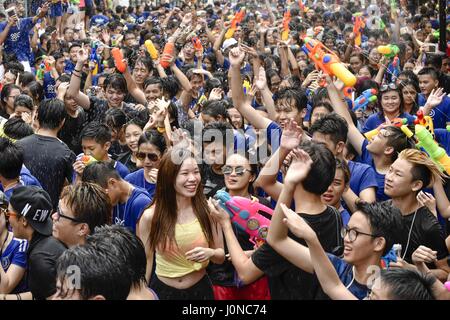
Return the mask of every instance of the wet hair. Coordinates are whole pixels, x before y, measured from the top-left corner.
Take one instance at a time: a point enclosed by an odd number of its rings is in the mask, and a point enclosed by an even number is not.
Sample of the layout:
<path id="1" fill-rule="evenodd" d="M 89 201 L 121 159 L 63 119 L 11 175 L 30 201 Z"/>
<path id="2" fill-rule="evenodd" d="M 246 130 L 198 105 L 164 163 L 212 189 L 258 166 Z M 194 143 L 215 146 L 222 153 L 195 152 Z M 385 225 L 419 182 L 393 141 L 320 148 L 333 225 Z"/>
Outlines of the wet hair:
<path id="1" fill-rule="evenodd" d="M 113 74 L 109 74 L 104 81 L 104 88 L 105 90 L 109 87 L 118 91 L 122 93 L 127 94 L 128 93 L 126 80 L 122 74 L 114 73 Z"/>
<path id="2" fill-rule="evenodd" d="M 79 276 L 79 282 L 80 288 L 78 288 L 81 299 L 86 300 L 99 295 L 103 296 L 106 300 L 124 300 L 128 297 L 132 283 L 128 271 L 129 267 L 122 257 L 115 254 L 115 248 L 109 244 L 102 243 L 79 245 L 68 249 L 57 259 L 56 270 L 57 277 L 62 287 L 58 297 L 65 298 L 68 293 L 64 287 L 66 284 L 66 279 L 69 275 L 68 271 L 72 266 L 76 266 L 80 269 Z M 75 288 L 68 288 L 70 291 Z"/>
<path id="3" fill-rule="evenodd" d="M 21 94 L 17 96 L 14 101 L 14 109 L 16 109 L 16 107 L 24 107 L 30 110 L 31 111 L 33 111 L 34 107 L 33 105 L 33 101 L 31 97 L 25 94 Z"/>
<path id="4" fill-rule="evenodd" d="M 391 161 L 394 162 L 402 151 L 408 148 L 413 148 L 414 146 L 413 142 L 409 139 L 407 137 L 400 128 L 393 126 L 388 126 L 384 128 L 390 133 L 388 134 L 386 146 L 392 147 L 394 150 L 391 156 Z"/>
<path id="5" fill-rule="evenodd" d="M 111 246 L 111 251 L 116 257 L 118 259 L 122 260 L 122 263 L 128 266 L 128 276 L 131 281 L 132 285 L 139 286 L 142 282 L 146 282 L 146 269 L 147 261 L 144 246 L 140 239 L 128 229 L 122 226 L 116 225 L 104 225 L 104 226 L 96 228 L 95 233 L 87 237 L 87 243 L 91 245 L 98 246 L 102 244 L 106 246 Z"/>
<path id="6" fill-rule="evenodd" d="M 347 123 L 344 118 L 335 113 L 331 113 L 319 119 L 310 127 L 309 134 L 313 135 L 315 131 L 324 135 L 328 135 L 336 146 L 339 142 L 347 142 L 348 127 Z"/>
<path id="7" fill-rule="evenodd" d="M 58 128 L 66 118 L 67 114 L 65 107 L 64 102 L 58 99 L 55 98 L 43 100 L 40 104 L 38 108 L 37 118 L 39 122 L 40 127 L 43 128 L 52 130 Z"/>
<path id="8" fill-rule="evenodd" d="M 153 145 L 160 151 L 161 155 L 164 154 L 167 149 L 167 147 L 165 139 L 159 132 L 153 129 L 154 130 L 145 131 L 140 137 L 138 141 L 138 147 L 145 143 L 151 144 Z"/>
<path id="9" fill-rule="evenodd" d="M 84 127 L 80 133 L 80 140 L 86 139 L 94 139 L 96 143 L 103 145 L 108 142 L 111 142 L 112 137 L 111 130 L 106 124 L 97 122 L 94 121 L 89 123 Z"/>
<path id="10" fill-rule="evenodd" d="M 209 78 L 205 83 L 204 90 L 205 88 L 205 94 L 208 95 L 211 93 L 212 89 L 217 88 L 222 88 L 222 82 L 220 79 L 216 78 Z"/>
<path id="11" fill-rule="evenodd" d="M 8 139 L 6 138 L 0 137 L 0 175 L 6 179 L 10 179 L 10 180 L 18 178 L 20 175 L 24 160 L 23 150 L 17 145 Z"/>
<path id="12" fill-rule="evenodd" d="M 336 164 L 334 156 L 328 148 L 323 144 L 310 141 L 305 141 L 300 144 L 299 148 L 308 153 L 312 161 L 311 169 L 306 178 L 301 182 L 305 191 L 313 194 L 320 195 L 326 191 L 333 180 L 335 176 Z"/>
<path id="13" fill-rule="evenodd" d="M 36 81 L 31 81 L 26 87 L 26 89 L 28 89 L 35 104 L 37 104 L 44 99 L 44 91 L 43 87 L 40 83 Z"/>
<path id="14" fill-rule="evenodd" d="M 127 123 L 128 119 L 127 115 L 125 113 L 122 109 L 116 108 L 111 108 L 106 111 L 105 115 L 104 122 L 111 130 L 114 129 L 120 130 Z"/>
<path id="15" fill-rule="evenodd" d="M 60 199 L 64 199 L 65 203 L 70 207 L 76 219 L 88 224 L 91 234 L 94 232 L 96 227 L 111 223 L 112 217 L 112 205 L 109 196 L 99 185 L 87 182 L 81 182 L 74 185 L 68 185 L 61 191 Z"/>
<path id="16" fill-rule="evenodd" d="M 229 121 L 229 116 L 227 110 L 229 103 L 227 100 L 208 100 L 208 101 L 204 103 L 201 113 L 204 115 L 208 115 L 212 117 L 216 120 L 220 115 L 224 121 Z"/>
<path id="17" fill-rule="evenodd" d="M 18 86 L 14 84 L 7 84 L 3 86 L 3 87 L 0 94 L 1 101 L 1 105 L 6 108 L 6 104 L 5 100 L 7 100 L 12 90 L 16 89 L 20 91 L 21 91 L 21 88 Z"/>
<path id="18" fill-rule="evenodd" d="M 21 118 L 17 117 L 11 117 L 5 122 L 3 130 L 5 135 L 6 136 L 11 139 L 18 140 L 19 140 L 34 134 L 34 131 L 32 127 L 28 124 Z"/>
<path id="19" fill-rule="evenodd" d="M 172 76 L 168 76 L 168 77 L 160 79 L 160 84 L 164 94 L 167 94 L 169 97 L 171 99 L 176 96 L 180 88 L 180 86 L 176 78 Z"/>
<path id="20" fill-rule="evenodd" d="M 290 102 L 292 101 L 294 105 L 295 108 L 300 112 L 307 107 L 307 98 L 303 90 L 289 88 L 286 88 L 279 90 L 276 95 L 275 102 L 276 103 L 279 101 L 285 100 Z"/>
<path id="21" fill-rule="evenodd" d="M 162 89 L 163 91 L 163 83 L 161 78 L 153 77 L 149 77 L 151 78 L 147 78 L 144 82 L 143 85 L 144 91 L 149 85 L 158 84 L 159 86 L 161 91 Z"/>
<path id="22" fill-rule="evenodd" d="M 433 293 L 433 286 L 436 280 L 437 279 L 428 275 L 429 274 L 424 275 L 414 270 L 406 269 L 391 269 L 387 270 L 381 270 L 380 277 L 383 285 L 389 288 L 389 300 L 418 300 L 422 301 L 427 300 L 435 300 L 435 297 Z"/>
<path id="23" fill-rule="evenodd" d="M 336 170 L 342 170 L 342 171 L 344 175 L 344 183 L 347 185 L 350 181 L 351 173 L 348 165 L 346 161 L 338 158 L 336 158 Z"/>
<path id="24" fill-rule="evenodd" d="M 82 176 L 82 181 L 87 182 L 95 183 L 99 185 L 103 188 L 107 188 L 108 184 L 109 179 L 123 180 L 119 174 L 116 170 L 113 163 L 111 162 L 98 161 L 87 166 L 84 170 Z"/>
<path id="25" fill-rule="evenodd" d="M 371 229 L 371 233 L 377 237 L 384 237 L 386 244 L 381 256 L 385 255 L 389 252 L 393 245 L 399 241 L 398 236 L 403 231 L 402 218 L 400 211 L 387 201 L 383 202 L 368 203 L 363 201 L 356 202 L 357 211 L 361 212 L 365 216 L 369 223 Z"/>

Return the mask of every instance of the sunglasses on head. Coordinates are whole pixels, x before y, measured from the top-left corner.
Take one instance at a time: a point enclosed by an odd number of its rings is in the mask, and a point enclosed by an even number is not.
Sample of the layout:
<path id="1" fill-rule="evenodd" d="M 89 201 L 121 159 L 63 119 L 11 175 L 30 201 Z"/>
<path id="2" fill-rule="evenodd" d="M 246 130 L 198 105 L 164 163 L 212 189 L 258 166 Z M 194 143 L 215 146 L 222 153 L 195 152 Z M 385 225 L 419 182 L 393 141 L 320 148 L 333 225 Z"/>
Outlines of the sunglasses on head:
<path id="1" fill-rule="evenodd" d="M 222 169 L 222 173 L 225 175 L 231 175 L 234 169 L 236 175 L 241 176 L 247 171 L 252 171 L 247 169 L 242 166 L 235 167 L 229 166 L 223 166 Z"/>
<path id="2" fill-rule="evenodd" d="M 137 160 L 144 161 L 146 157 L 147 158 L 151 161 L 156 161 L 160 158 L 159 157 L 158 155 L 154 153 L 150 153 L 138 152 L 136 155 Z"/>
<path id="3" fill-rule="evenodd" d="M 389 90 L 398 90 L 398 86 L 394 83 L 389 83 L 391 84 L 384 85 L 380 87 L 380 92 L 385 92 Z"/>

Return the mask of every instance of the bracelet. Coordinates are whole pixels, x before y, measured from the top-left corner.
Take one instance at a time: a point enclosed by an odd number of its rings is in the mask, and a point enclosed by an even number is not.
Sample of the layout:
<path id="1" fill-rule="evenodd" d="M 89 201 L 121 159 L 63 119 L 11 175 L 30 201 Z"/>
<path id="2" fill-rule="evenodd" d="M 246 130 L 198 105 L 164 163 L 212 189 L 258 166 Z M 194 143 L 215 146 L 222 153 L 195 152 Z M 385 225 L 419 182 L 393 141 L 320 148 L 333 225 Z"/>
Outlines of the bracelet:
<path id="1" fill-rule="evenodd" d="M 73 71 L 76 72 L 81 73 L 82 70 L 76 70 L 75 67 Z"/>
<path id="2" fill-rule="evenodd" d="M 81 79 L 81 76 L 77 74 L 73 73 L 72 74 L 72 75 Z"/>

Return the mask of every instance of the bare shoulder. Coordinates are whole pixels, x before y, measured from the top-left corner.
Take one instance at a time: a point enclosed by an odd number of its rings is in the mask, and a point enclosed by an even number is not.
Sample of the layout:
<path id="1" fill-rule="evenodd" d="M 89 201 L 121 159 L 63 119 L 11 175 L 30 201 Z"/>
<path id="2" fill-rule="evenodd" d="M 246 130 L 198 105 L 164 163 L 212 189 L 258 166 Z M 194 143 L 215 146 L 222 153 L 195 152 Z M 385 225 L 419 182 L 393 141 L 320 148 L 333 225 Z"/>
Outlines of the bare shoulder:
<path id="1" fill-rule="evenodd" d="M 153 219 L 155 207 L 153 206 L 144 210 L 140 219 L 140 222 L 147 223 L 151 223 L 152 219 Z"/>

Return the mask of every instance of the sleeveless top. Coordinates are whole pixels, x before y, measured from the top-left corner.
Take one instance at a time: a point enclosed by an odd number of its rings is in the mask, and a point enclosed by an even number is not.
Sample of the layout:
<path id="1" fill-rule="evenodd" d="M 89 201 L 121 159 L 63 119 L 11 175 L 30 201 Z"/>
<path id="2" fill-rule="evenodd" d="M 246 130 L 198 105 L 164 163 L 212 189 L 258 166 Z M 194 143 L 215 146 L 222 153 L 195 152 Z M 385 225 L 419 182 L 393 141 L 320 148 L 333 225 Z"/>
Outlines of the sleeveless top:
<path id="1" fill-rule="evenodd" d="M 194 220 L 184 224 L 177 223 L 175 229 L 175 240 L 176 244 L 169 244 L 163 253 L 156 250 L 156 269 L 155 271 L 156 275 L 169 278 L 181 277 L 193 272 L 206 268 L 209 262 L 209 260 L 199 263 L 186 259 L 186 252 L 198 247 L 208 248 L 209 246 L 202 229 L 200 223 L 197 218 Z"/>

